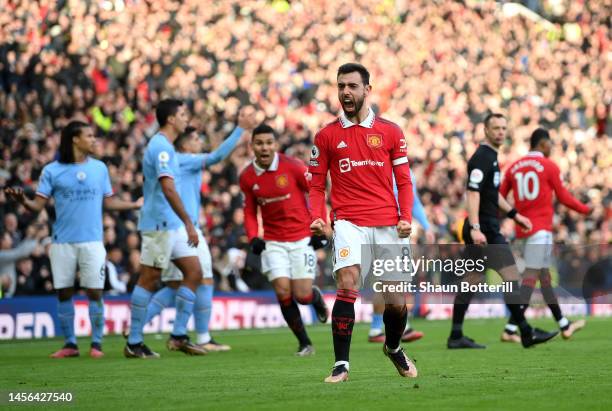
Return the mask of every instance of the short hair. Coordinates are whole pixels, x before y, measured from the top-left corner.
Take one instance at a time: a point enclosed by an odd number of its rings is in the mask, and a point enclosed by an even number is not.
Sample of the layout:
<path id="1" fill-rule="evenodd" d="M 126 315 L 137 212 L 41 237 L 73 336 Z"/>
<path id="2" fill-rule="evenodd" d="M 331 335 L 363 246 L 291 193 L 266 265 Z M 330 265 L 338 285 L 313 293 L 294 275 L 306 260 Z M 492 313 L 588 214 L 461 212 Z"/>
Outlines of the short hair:
<path id="1" fill-rule="evenodd" d="M 503 114 L 494 112 L 491 112 L 485 117 L 484 122 L 484 126 L 487 127 L 492 119 L 494 118 L 498 118 L 505 119 L 505 117 Z"/>
<path id="2" fill-rule="evenodd" d="M 338 68 L 337 77 L 342 74 L 346 74 L 354 72 L 358 72 L 362 79 L 363 85 L 369 85 L 370 74 L 366 68 L 362 65 L 358 63 L 347 63 L 342 65 Z"/>
<path id="3" fill-rule="evenodd" d="M 164 99 L 159 102 L 156 108 L 156 118 L 158 123 L 160 127 L 164 127 L 167 123 L 168 118 L 175 115 L 180 107 L 185 103 L 181 100 L 175 99 Z"/>
<path id="4" fill-rule="evenodd" d="M 174 146 L 179 149 L 182 145 L 185 140 L 189 137 L 189 135 L 197 130 L 195 127 L 191 126 L 187 126 L 183 133 L 179 134 L 179 135 L 174 142 Z"/>
<path id="5" fill-rule="evenodd" d="M 252 138 L 251 140 L 253 141 L 256 135 L 263 134 L 272 134 L 276 140 L 276 133 L 274 129 L 270 126 L 267 124 L 263 123 L 258 126 L 253 130 L 252 134 Z"/>
<path id="6" fill-rule="evenodd" d="M 59 156 L 58 160 L 60 163 L 69 164 L 75 162 L 73 147 L 73 138 L 81 135 L 83 129 L 90 126 L 86 123 L 79 121 L 71 121 L 62 129 L 59 150 Z"/>
<path id="7" fill-rule="evenodd" d="M 537 147 L 541 140 L 550 140 L 550 136 L 549 131 L 543 128 L 538 128 L 532 132 L 530 139 L 530 148 L 533 149 Z"/>

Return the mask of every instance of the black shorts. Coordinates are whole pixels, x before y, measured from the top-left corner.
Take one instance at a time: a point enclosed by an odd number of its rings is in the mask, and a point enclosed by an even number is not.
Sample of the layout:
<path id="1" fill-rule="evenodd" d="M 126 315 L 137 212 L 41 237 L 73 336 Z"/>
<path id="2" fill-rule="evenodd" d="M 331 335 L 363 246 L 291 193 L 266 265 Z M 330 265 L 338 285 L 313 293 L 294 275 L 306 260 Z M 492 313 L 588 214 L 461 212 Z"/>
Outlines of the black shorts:
<path id="1" fill-rule="evenodd" d="M 507 241 L 500 231 L 498 226 L 481 225 L 481 230 L 485 236 L 487 241 L 487 245 L 482 247 L 473 245 L 474 243 L 472 239 L 470 231 L 471 227 L 466 217 L 463 227 L 462 233 L 466 246 L 466 257 L 472 259 L 484 259 L 486 267 L 494 270 L 498 272 L 504 268 L 515 264 L 514 257 Z"/>

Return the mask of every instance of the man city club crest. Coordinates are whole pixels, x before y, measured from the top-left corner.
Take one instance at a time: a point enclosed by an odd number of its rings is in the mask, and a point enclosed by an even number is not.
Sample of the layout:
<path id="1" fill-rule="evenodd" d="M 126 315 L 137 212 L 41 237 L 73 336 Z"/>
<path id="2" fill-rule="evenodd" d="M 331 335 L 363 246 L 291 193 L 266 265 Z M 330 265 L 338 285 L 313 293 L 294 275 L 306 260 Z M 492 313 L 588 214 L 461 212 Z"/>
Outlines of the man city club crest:
<path id="1" fill-rule="evenodd" d="M 79 171 L 78 173 L 77 171 L 76 177 L 79 182 L 83 182 L 86 178 L 87 176 L 85 172 L 83 171 Z"/>
<path id="2" fill-rule="evenodd" d="M 381 148 L 383 143 L 382 136 L 378 134 L 368 134 L 367 137 L 367 145 L 372 148 Z"/>

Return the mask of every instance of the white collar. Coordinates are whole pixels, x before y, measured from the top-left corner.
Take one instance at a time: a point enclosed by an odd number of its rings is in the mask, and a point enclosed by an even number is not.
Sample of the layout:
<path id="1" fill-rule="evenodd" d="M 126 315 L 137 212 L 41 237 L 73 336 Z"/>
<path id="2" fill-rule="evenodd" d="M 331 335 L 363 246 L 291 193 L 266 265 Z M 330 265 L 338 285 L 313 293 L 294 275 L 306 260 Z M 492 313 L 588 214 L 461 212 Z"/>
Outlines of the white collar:
<path id="1" fill-rule="evenodd" d="M 373 110 L 369 106 L 368 110 L 368 114 L 366 117 L 359 125 L 366 128 L 372 128 L 374 123 L 375 118 L 375 114 Z M 339 118 L 342 128 L 347 128 L 356 125 L 350 121 L 345 115 L 344 111 L 341 111 Z"/>
<path id="2" fill-rule="evenodd" d="M 261 168 L 256 162 L 254 158 L 253 163 L 256 175 L 259 176 L 263 174 L 264 172 L 269 171 L 277 171 L 278 169 L 279 161 L 279 157 L 278 153 L 274 153 L 274 158 L 270 166 L 267 169 Z"/>
<path id="3" fill-rule="evenodd" d="M 538 151 L 531 151 L 526 155 L 530 156 L 539 157 L 544 157 L 543 153 Z"/>

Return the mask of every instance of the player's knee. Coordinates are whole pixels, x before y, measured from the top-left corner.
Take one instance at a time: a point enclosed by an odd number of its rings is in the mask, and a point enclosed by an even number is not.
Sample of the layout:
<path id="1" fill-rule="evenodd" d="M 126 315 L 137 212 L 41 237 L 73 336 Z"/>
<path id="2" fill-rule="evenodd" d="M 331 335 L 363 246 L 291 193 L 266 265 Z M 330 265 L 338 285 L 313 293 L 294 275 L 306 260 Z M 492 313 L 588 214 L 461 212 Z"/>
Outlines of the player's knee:
<path id="1" fill-rule="evenodd" d="M 552 278 L 549 272 L 543 272 L 545 273 L 540 273 L 539 276 L 540 282 L 542 287 L 550 287 L 552 283 Z"/>
<path id="2" fill-rule="evenodd" d="M 161 274 L 161 270 L 156 268 L 145 265 L 141 266 L 141 270 L 140 274 L 138 278 L 137 285 L 151 292 L 155 291 L 157 282 L 159 279 Z"/>
<path id="3" fill-rule="evenodd" d="M 102 289 L 87 289 L 86 292 L 87 296 L 90 301 L 99 301 L 102 299 L 103 291 Z"/>
<path id="4" fill-rule="evenodd" d="M 358 266 L 349 266 L 351 267 L 340 268 L 336 273 L 336 280 L 338 289 L 350 289 L 354 290 L 358 289 L 357 280 L 359 276 L 359 270 Z"/>
<path id="5" fill-rule="evenodd" d="M 293 296 L 298 303 L 305 305 L 310 304 L 312 301 L 313 296 L 312 289 L 308 290 L 294 290 L 293 295 Z"/>
<path id="6" fill-rule="evenodd" d="M 385 307 L 385 312 L 386 312 L 393 314 L 400 315 L 407 309 L 405 304 L 386 304 Z"/>
<path id="7" fill-rule="evenodd" d="M 536 283 L 537 279 L 535 276 L 526 276 L 523 278 L 522 285 L 524 286 L 532 288 L 535 288 Z"/>
<path id="8" fill-rule="evenodd" d="M 180 286 L 181 282 L 179 281 L 172 280 L 165 283 L 166 286 L 175 290 L 177 290 Z"/>
<path id="9" fill-rule="evenodd" d="M 70 287 L 71 288 L 65 288 L 57 290 L 58 292 L 58 297 L 59 301 L 65 301 L 69 300 L 73 297 L 74 293 L 74 289 Z"/>
<path id="10" fill-rule="evenodd" d="M 278 300 L 279 301 L 289 298 L 293 298 L 292 293 L 290 286 L 283 286 L 275 285 L 274 290 Z"/>
<path id="11" fill-rule="evenodd" d="M 187 272 L 183 274 L 184 278 L 183 283 L 191 289 L 194 290 L 200 285 L 202 278 L 202 272 L 200 266 L 195 266 L 188 270 L 186 270 Z"/>
<path id="12" fill-rule="evenodd" d="M 503 268 L 499 270 L 499 272 L 504 281 L 511 282 L 519 281 L 520 277 L 520 276 L 517 269 L 515 265 L 511 265 Z"/>
<path id="13" fill-rule="evenodd" d="M 275 290 L 276 297 L 278 302 L 282 305 L 285 305 L 293 299 L 293 297 L 290 289 L 283 289 L 281 290 Z"/>

